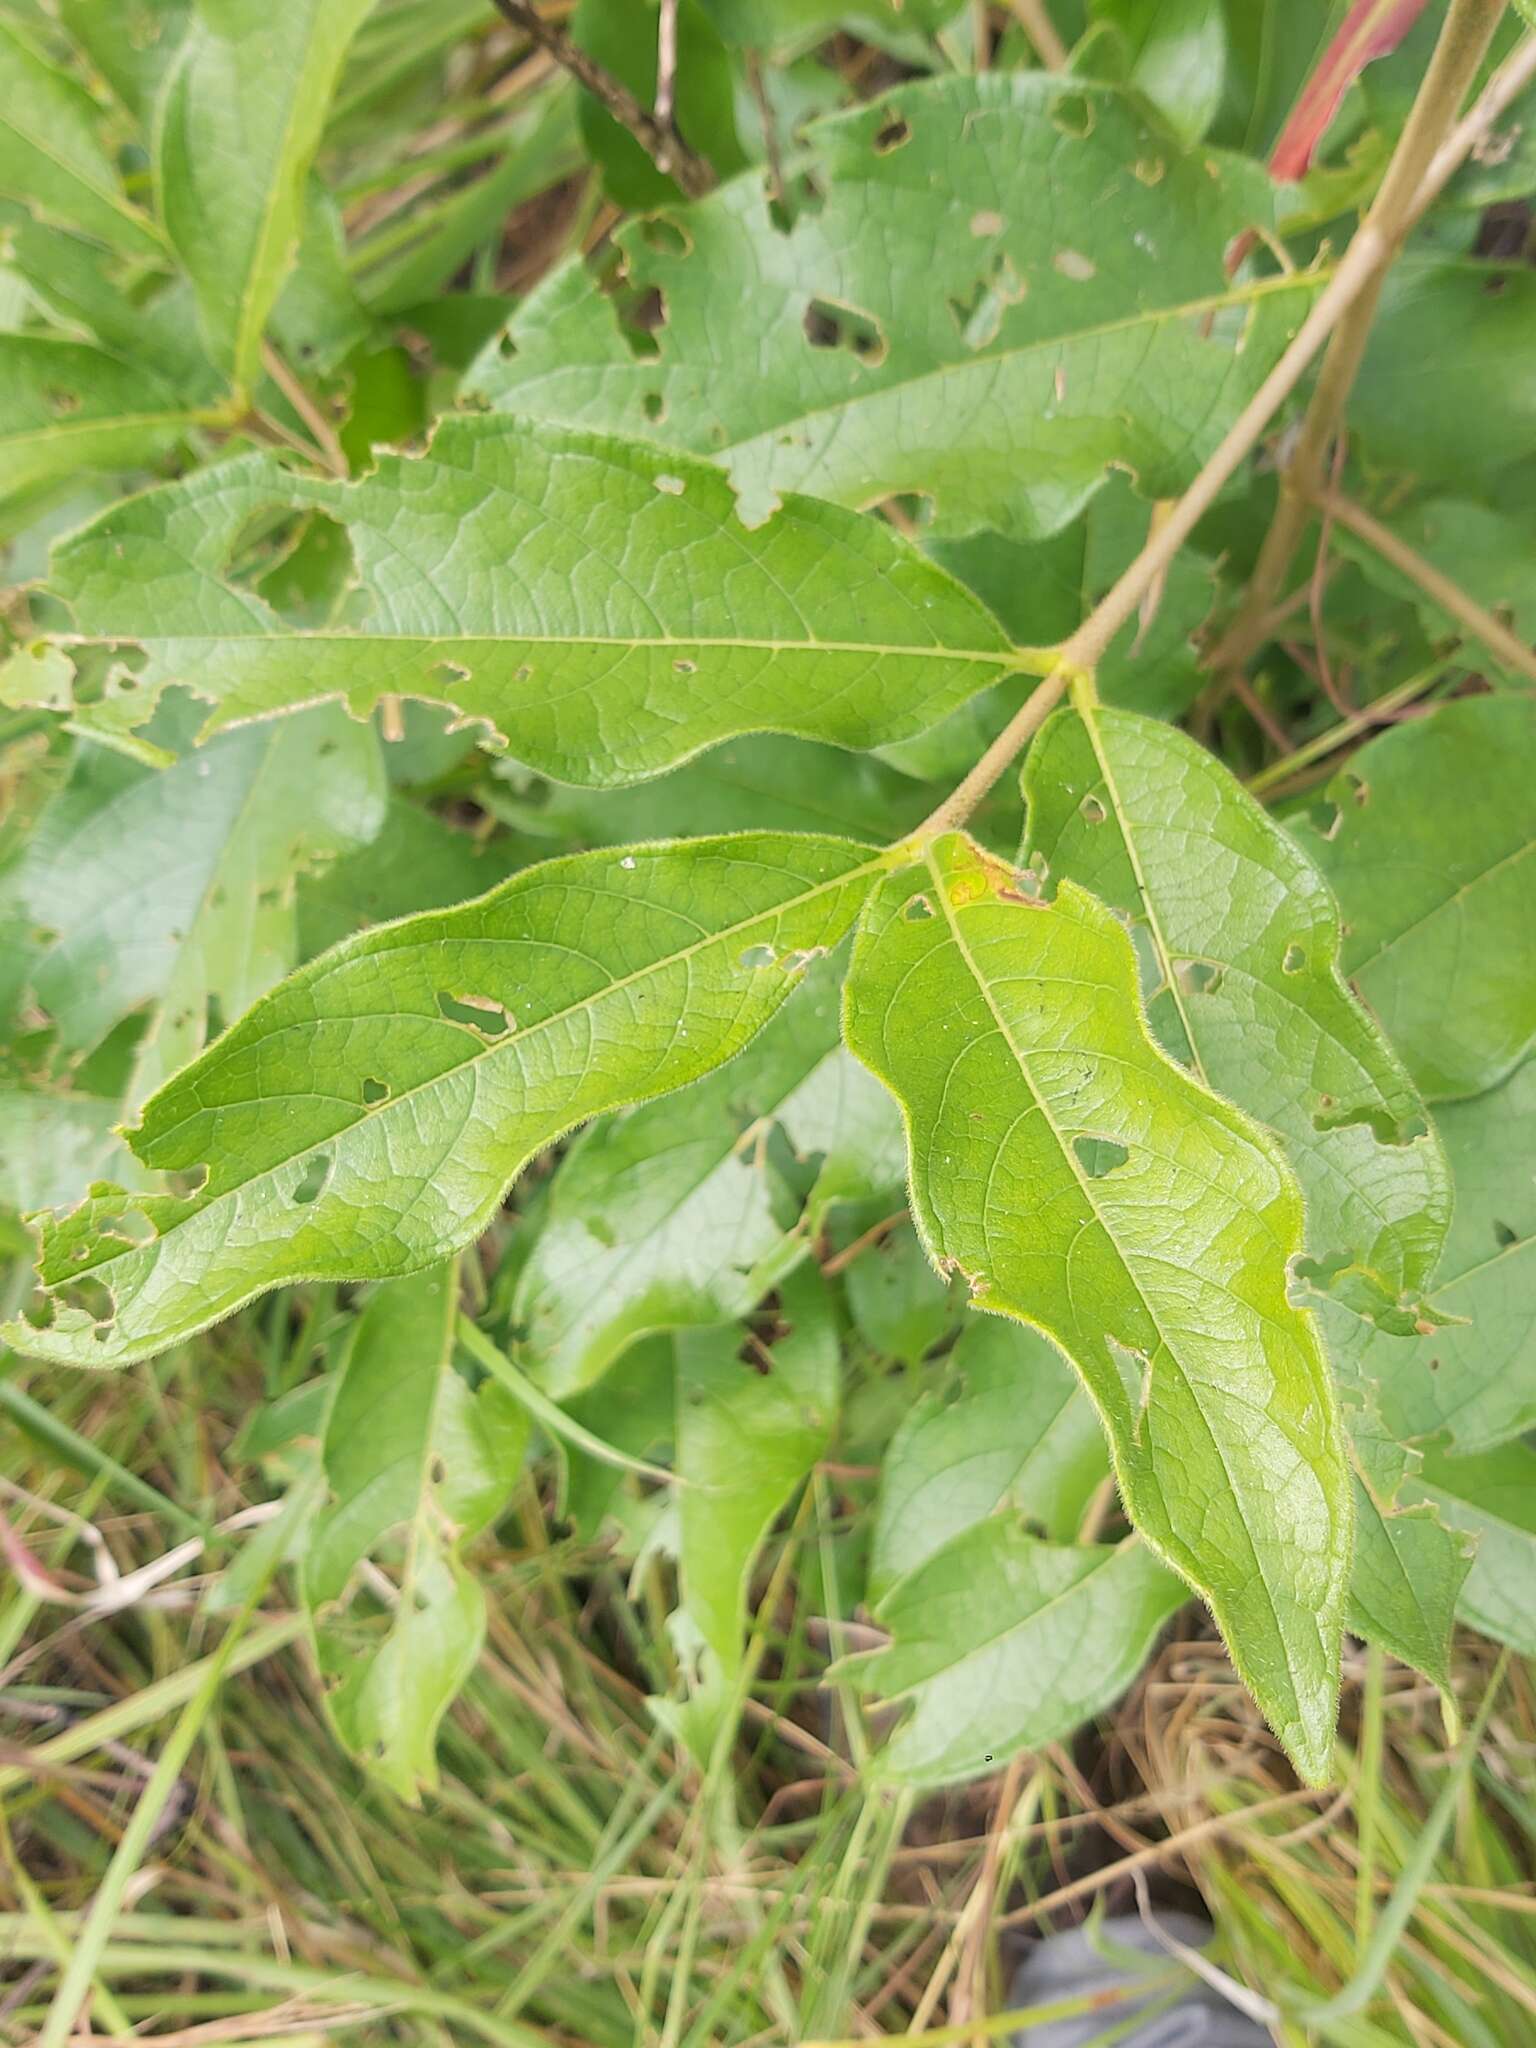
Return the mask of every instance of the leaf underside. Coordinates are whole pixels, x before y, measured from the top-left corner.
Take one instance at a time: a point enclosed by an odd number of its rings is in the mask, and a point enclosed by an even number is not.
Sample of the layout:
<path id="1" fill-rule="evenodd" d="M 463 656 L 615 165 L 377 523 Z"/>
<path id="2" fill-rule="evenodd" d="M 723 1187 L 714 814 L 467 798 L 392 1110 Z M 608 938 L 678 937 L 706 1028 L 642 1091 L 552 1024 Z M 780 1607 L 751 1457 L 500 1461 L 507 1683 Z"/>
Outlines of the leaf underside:
<path id="1" fill-rule="evenodd" d="M 1312 1318 L 1286 1299 L 1286 1269 L 1302 1244 L 1302 1199 L 1276 1140 L 1174 1066 L 1147 1036 L 1137 1000 L 1134 952 L 1115 917 L 1069 881 L 1048 904 L 1030 896 L 1031 881 L 957 835 L 944 835 L 880 886 L 862 919 L 845 1000 L 849 1044 L 901 1101 L 910 1136 L 913 1205 L 936 1263 L 966 1275 L 976 1305 L 1039 1326 L 1077 1367 L 1104 1423 L 1124 1501 L 1139 1530 L 1209 1602 L 1243 1676 L 1305 1775 L 1320 1780 L 1329 1770 L 1351 1537 L 1351 1492 L 1333 1387 Z"/>

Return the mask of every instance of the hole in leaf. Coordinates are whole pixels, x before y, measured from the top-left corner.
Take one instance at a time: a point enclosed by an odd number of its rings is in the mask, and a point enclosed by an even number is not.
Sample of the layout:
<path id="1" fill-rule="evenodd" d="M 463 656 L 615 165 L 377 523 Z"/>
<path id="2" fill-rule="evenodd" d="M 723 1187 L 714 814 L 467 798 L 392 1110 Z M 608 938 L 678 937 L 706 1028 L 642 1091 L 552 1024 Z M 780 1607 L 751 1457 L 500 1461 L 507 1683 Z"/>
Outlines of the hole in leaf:
<path id="1" fill-rule="evenodd" d="M 1282 960 L 1282 971 L 1288 975 L 1293 975 L 1302 971 L 1306 964 L 1306 954 L 1301 945 L 1293 941 L 1287 945 Z"/>
<path id="2" fill-rule="evenodd" d="M 885 337 L 878 323 L 863 311 L 814 297 L 808 304 L 802 325 L 806 338 L 813 348 L 844 349 L 868 366 L 874 367 L 883 361 L 888 351 Z"/>
<path id="3" fill-rule="evenodd" d="M 1081 93 L 1063 94 L 1051 103 L 1050 117 L 1057 131 L 1073 139 L 1085 139 L 1092 134 L 1096 123 L 1096 110 L 1091 100 Z"/>
<path id="4" fill-rule="evenodd" d="M 1129 1157 L 1128 1148 L 1114 1140 L 1089 1134 L 1081 1134 L 1073 1140 L 1073 1150 L 1085 1173 L 1092 1179 L 1103 1178 L 1125 1164 Z"/>
<path id="5" fill-rule="evenodd" d="M 1493 1224 L 1493 1232 L 1496 1244 L 1502 1249 L 1518 1244 L 1521 1240 L 1518 1233 L 1505 1223 L 1496 1219 Z"/>
<path id="6" fill-rule="evenodd" d="M 1191 960 L 1182 962 L 1178 971 L 1187 989 L 1193 994 L 1214 994 L 1219 991 L 1224 980 L 1225 969 L 1221 964 L 1200 960 Z"/>
<path id="7" fill-rule="evenodd" d="M 806 949 L 791 950 L 784 955 L 780 964 L 788 975 L 802 972 L 815 960 L 824 956 L 826 949 L 822 947 L 811 947 Z"/>
<path id="8" fill-rule="evenodd" d="M 94 1276 L 87 1274 L 60 1283 L 54 1290 L 56 1297 L 66 1306 L 83 1312 L 99 1325 L 109 1324 L 116 1315 L 114 1296 L 104 1282 Z"/>
<path id="9" fill-rule="evenodd" d="M 210 992 L 206 998 L 205 1009 L 205 1044 L 210 1044 L 222 1034 L 225 1028 L 225 1019 L 221 1000 L 217 992 Z"/>
<path id="10" fill-rule="evenodd" d="M 620 331 L 635 358 L 652 359 L 661 353 L 657 336 L 667 324 L 669 315 L 664 293 L 659 287 L 653 286 L 620 302 L 618 308 Z"/>
<path id="11" fill-rule="evenodd" d="M 1079 804 L 1079 813 L 1089 825 L 1098 825 L 1105 821 L 1107 814 L 1105 807 L 1101 800 L 1092 793 L 1087 793 Z"/>
<path id="12" fill-rule="evenodd" d="M 431 672 L 431 681 L 450 697 L 454 690 L 472 679 L 472 671 L 459 662 L 444 659 L 435 664 Z"/>
<path id="13" fill-rule="evenodd" d="M 690 254 L 694 246 L 693 239 L 683 224 L 667 214 L 655 214 L 645 218 L 640 222 L 639 233 L 646 246 L 659 254 L 680 258 Z"/>
<path id="14" fill-rule="evenodd" d="M 749 969 L 758 969 L 773 966 L 777 960 L 777 954 L 772 946 L 765 944 L 756 944 L 745 949 L 739 957 L 739 965 Z"/>
<path id="15" fill-rule="evenodd" d="M 684 480 L 670 474 L 658 474 L 653 479 L 653 486 L 658 492 L 671 496 L 682 496 L 687 488 Z"/>
<path id="16" fill-rule="evenodd" d="M 658 423 L 666 418 L 667 408 L 664 395 L 659 391 L 650 391 L 645 394 L 642 403 L 645 416 L 649 422 Z"/>
<path id="17" fill-rule="evenodd" d="M 698 663 L 686 658 L 678 658 L 673 663 L 673 671 L 680 675 L 691 675 L 697 672 Z"/>
<path id="18" fill-rule="evenodd" d="M 510 1020 L 509 1014 L 503 1005 L 494 999 L 478 995 L 460 994 L 439 990 L 437 994 L 438 1010 L 444 1018 L 472 1029 L 482 1036 L 496 1038 L 507 1030 Z"/>
<path id="19" fill-rule="evenodd" d="M 902 910 L 902 918 L 908 922 L 917 922 L 932 919 L 935 915 L 934 906 L 926 894 L 919 893 L 908 899 Z"/>
<path id="20" fill-rule="evenodd" d="M 391 1092 L 389 1086 L 373 1077 L 365 1077 L 362 1084 L 362 1093 L 364 1104 L 375 1105 L 387 1099 Z"/>
<path id="21" fill-rule="evenodd" d="M 911 128 L 905 119 L 898 115 L 892 115 L 878 130 L 874 139 L 874 148 L 877 154 L 889 154 L 905 145 L 911 138 Z"/>
<path id="22" fill-rule="evenodd" d="M 303 1174 L 293 1191 L 291 1199 L 298 1205 L 307 1205 L 313 1203 L 323 1191 L 330 1177 L 333 1165 L 333 1155 L 328 1151 L 322 1151 L 313 1155 L 306 1163 Z"/>

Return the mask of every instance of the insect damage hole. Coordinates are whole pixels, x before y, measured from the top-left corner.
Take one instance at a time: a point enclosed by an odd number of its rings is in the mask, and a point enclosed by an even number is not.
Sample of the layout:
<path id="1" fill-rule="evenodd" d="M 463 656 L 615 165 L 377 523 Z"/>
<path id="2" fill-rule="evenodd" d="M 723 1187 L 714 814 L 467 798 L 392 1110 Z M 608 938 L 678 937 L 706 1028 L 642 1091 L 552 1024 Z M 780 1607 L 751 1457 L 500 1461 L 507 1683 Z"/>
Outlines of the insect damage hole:
<path id="1" fill-rule="evenodd" d="M 888 352 L 887 340 L 878 322 L 870 315 L 857 308 L 813 297 L 808 303 L 802 324 L 804 334 L 811 347 L 817 349 L 846 350 L 867 367 L 874 367 L 883 362 Z"/>
<path id="2" fill-rule="evenodd" d="M 439 1012 L 447 1020 L 466 1027 L 487 1038 L 498 1038 L 508 1029 L 511 1019 L 506 1007 L 495 999 L 486 996 L 439 990 L 436 999 Z"/>
<path id="3" fill-rule="evenodd" d="M 328 1151 L 321 1151 L 313 1155 L 306 1163 L 303 1175 L 293 1190 L 291 1198 L 296 1205 L 308 1205 L 317 1200 L 329 1181 L 334 1163 L 334 1155 Z"/>
<path id="4" fill-rule="evenodd" d="M 1125 1165 L 1130 1155 L 1127 1147 L 1115 1140 L 1092 1134 L 1082 1134 L 1073 1139 L 1073 1150 L 1081 1167 L 1090 1179 L 1101 1179 Z"/>
<path id="5" fill-rule="evenodd" d="M 372 1106 L 387 1100 L 391 1092 L 389 1085 L 371 1076 L 363 1078 L 362 1087 L 362 1097 L 365 1104 Z"/>
<path id="6" fill-rule="evenodd" d="M 913 923 L 930 920 L 935 916 L 934 906 L 927 894 L 917 893 L 904 904 L 901 914 L 904 921 Z"/>

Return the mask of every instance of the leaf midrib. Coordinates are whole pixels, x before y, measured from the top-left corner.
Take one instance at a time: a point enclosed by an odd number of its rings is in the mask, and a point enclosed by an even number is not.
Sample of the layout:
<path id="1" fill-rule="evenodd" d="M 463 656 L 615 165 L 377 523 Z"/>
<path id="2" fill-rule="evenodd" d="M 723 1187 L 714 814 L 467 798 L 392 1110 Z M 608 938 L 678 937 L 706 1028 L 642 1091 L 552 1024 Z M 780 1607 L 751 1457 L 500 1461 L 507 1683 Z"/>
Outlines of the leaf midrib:
<path id="1" fill-rule="evenodd" d="M 1185 1385 L 1193 1412 L 1197 1415 L 1224 1474 L 1233 1500 L 1240 1499 L 1223 1449 L 1140 1282 L 1099 1209 L 1088 1180 L 1050 1112 L 1029 1077 L 1027 1064 L 992 996 L 990 985 L 975 961 L 958 926 L 954 909 L 929 851 L 927 859 L 952 937 L 1004 1040 L 1013 1055 L 1026 1090 L 1040 1112 L 1095 1219 L 1113 1249 L 1128 1286 L 1145 1311 L 1163 1351 Z M 1292 1664 L 1289 1642 L 1280 1624 L 1274 1598 L 1244 1514 L 1237 1516 L 1253 1571 L 1271 1615 L 1275 1641 L 1279 1644 L 1290 1680 L 1295 1717 L 1304 1724 L 1299 1677 Z M 1163 1501 L 1161 1482 L 1157 1483 L 1158 1496 Z M 1116 1464 L 1121 1463 L 1116 1445 Z"/>
<path id="2" fill-rule="evenodd" d="M 693 944 L 604 985 L 588 997 L 527 1026 L 510 1029 L 506 1035 L 484 1045 L 461 1062 L 374 1105 L 360 1104 L 360 1114 L 339 1130 L 302 1147 L 247 1178 L 225 1187 L 181 1221 L 190 1222 L 211 1208 L 264 1183 L 325 1146 L 338 1144 L 374 1120 L 426 1093 L 444 1081 L 474 1070 L 484 1061 L 530 1039 L 541 1032 L 649 977 L 693 958 L 713 945 L 729 942 L 736 935 L 868 875 L 873 878 L 886 863 L 882 855 L 731 926 L 723 927 Z M 187 1116 L 153 1137 L 157 1146 L 168 1142 L 193 1119 Z M 148 1246 L 132 1246 L 116 1256 L 122 1258 L 153 1249 L 165 1241 L 161 1235 Z M 282 1097 L 259 1098 L 257 1104 L 220 1104 L 220 1108 L 274 1106 Z M 108 1260 L 90 1268 L 95 1274 L 116 1262 Z M 135 1142 L 133 1148 L 142 1165 L 149 1165 Z M 329 971 L 337 972 L 346 962 L 336 962 Z M 466 1036 L 472 1035 L 472 1027 L 465 1027 Z"/>
<path id="3" fill-rule="evenodd" d="M 61 633 L 50 636 L 51 644 L 62 646 L 96 646 L 108 638 L 156 649 L 189 647 L 212 650 L 239 643 L 366 646 L 398 644 L 428 648 L 461 646 L 469 641 L 500 646 L 611 647 L 630 649 L 716 649 L 777 654 L 849 654 L 961 661 L 994 666 L 1004 676 L 1020 668 L 1026 649 L 1008 647 L 992 650 L 868 641 L 754 638 L 742 636 L 602 635 L 593 633 L 539 634 L 462 629 L 437 633 L 384 632 L 289 628 L 278 621 L 275 630 L 261 632 L 177 633 Z"/>

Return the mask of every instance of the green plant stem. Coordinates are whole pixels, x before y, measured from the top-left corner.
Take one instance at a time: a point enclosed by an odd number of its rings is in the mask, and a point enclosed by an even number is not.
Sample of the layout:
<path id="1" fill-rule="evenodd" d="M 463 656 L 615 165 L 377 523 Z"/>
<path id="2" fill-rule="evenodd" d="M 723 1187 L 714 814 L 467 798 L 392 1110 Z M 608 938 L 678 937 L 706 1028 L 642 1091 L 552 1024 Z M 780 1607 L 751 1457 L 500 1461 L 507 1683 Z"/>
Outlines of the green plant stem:
<path id="1" fill-rule="evenodd" d="M 675 1487 L 686 1483 L 679 1474 L 625 1453 L 588 1431 L 520 1373 L 499 1347 L 492 1342 L 467 1315 L 460 1315 L 457 1327 L 458 1342 L 495 1378 L 500 1381 L 542 1428 L 557 1438 L 565 1439 L 598 1461 Z"/>
<path id="2" fill-rule="evenodd" d="M 1416 218 L 1419 195 L 1442 144 L 1450 137 L 1461 105 L 1504 10 L 1505 0 L 1451 0 L 1436 47 L 1389 165 L 1360 232 L 1377 235 L 1383 252 L 1337 323 L 1294 448 L 1281 473 L 1279 500 L 1238 613 L 1212 660 L 1217 671 L 1242 666 L 1255 649 L 1257 624 L 1274 606 L 1323 486 L 1329 455 L 1364 354 L 1386 270 Z"/>

